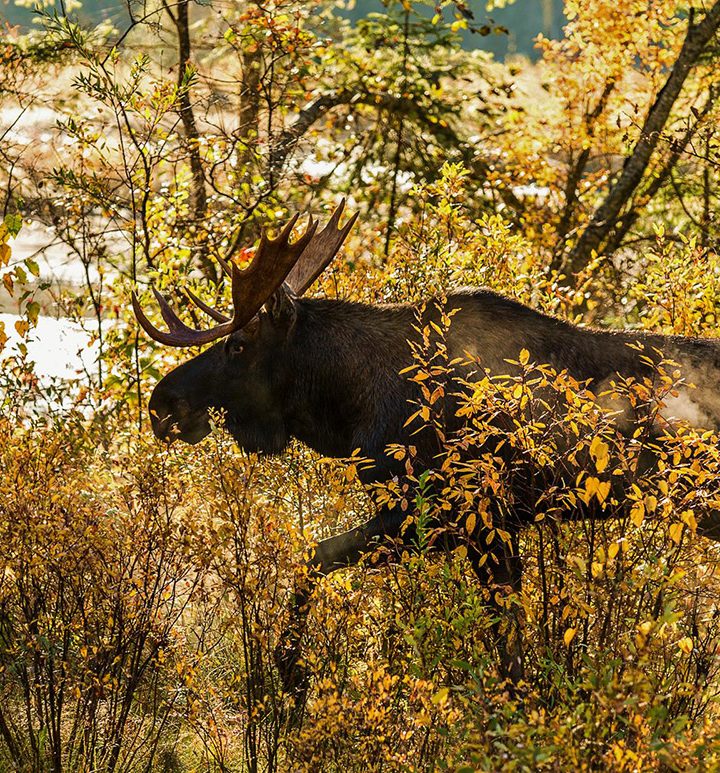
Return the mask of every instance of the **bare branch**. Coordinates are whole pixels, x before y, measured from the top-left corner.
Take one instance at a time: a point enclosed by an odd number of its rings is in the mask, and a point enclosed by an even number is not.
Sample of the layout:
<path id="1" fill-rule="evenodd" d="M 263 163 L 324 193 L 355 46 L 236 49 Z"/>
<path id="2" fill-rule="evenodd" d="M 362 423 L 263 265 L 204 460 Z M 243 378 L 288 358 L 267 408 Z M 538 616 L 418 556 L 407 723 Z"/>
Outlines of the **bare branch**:
<path id="1" fill-rule="evenodd" d="M 684 133 L 680 139 L 673 140 L 671 144 L 671 153 L 662 166 L 655 174 L 645 189 L 639 194 L 637 203 L 617 221 L 609 235 L 606 248 L 608 253 L 614 252 L 622 243 L 625 236 L 637 220 L 643 207 L 654 198 L 662 186 L 671 176 L 673 169 L 714 105 L 716 100 L 715 90 L 711 89 L 703 109 L 696 115 L 696 120 Z M 682 196 L 678 198 L 682 204 Z"/>
<path id="2" fill-rule="evenodd" d="M 438 121 L 433 122 L 424 107 L 411 98 L 395 96 L 386 92 L 373 93 L 356 91 L 349 89 L 341 89 L 320 96 L 301 111 L 293 124 L 281 134 L 270 151 L 270 168 L 276 172 L 281 170 L 296 147 L 308 130 L 319 120 L 334 108 L 343 105 L 362 105 L 409 117 L 437 140 L 445 146 L 454 148 L 461 154 L 463 162 L 475 177 L 482 180 L 487 178 L 489 170 L 488 164 L 477 156 L 475 147 L 463 141 L 451 127 Z M 515 213 L 523 212 L 524 207 L 522 202 L 508 187 L 498 186 L 497 190 L 506 205 Z"/>

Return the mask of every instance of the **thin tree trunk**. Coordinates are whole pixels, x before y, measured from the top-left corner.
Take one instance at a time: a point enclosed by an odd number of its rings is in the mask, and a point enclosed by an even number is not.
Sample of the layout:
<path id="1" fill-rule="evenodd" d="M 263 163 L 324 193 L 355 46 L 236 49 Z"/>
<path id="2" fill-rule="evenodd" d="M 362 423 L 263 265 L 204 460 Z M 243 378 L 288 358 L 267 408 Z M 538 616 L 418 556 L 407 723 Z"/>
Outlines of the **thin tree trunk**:
<path id="1" fill-rule="evenodd" d="M 708 128 L 704 143 L 703 189 L 702 187 L 703 203 L 701 227 L 701 244 L 704 249 L 708 249 L 710 245 L 710 233 L 712 217 L 711 206 L 711 161 L 710 157 L 712 142 L 714 131 Z"/>
<path id="2" fill-rule="evenodd" d="M 583 148 L 575 161 L 570 167 L 565 186 L 565 205 L 557 227 L 558 244 L 555 253 L 555 262 L 559 263 L 570 232 L 574 214 L 579 200 L 577 188 L 583 176 L 589 160 L 591 149 L 588 142 L 588 146 Z M 595 131 L 596 121 L 606 108 L 608 100 L 615 88 L 616 80 L 607 80 L 596 106 L 585 117 L 585 130 L 589 139 L 593 138 Z"/>
<path id="3" fill-rule="evenodd" d="M 619 248 L 628 232 L 633 226 L 639 217 L 644 206 L 651 201 L 670 176 L 678 161 L 690 142 L 696 134 L 703 121 L 711 111 L 716 99 L 715 92 L 711 90 L 705 105 L 700 113 L 696 113 L 696 121 L 685 133 L 682 138 L 673 142 L 672 147 L 672 152 L 664 164 L 656 173 L 645 189 L 638 195 L 637 200 L 629 210 L 618 219 L 609 235 L 605 244 L 606 251 L 611 254 Z"/>
<path id="4" fill-rule="evenodd" d="M 385 259 L 389 254 L 391 240 L 394 229 L 398 206 L 397 187 L 399 173 L 402 160 L 404 123 L 404 116 L 401 112 L 397 118 L 397 141 L 395 155 L 393 163 L 394 167 L 389 206 L 388 221 L 384 249 Z M 403 56 L 401 68 L 402 76 L 402 87 L 400 91 L 404 91 L 404 87 L 407 76 L 407 62 L 409 55 L 409 47 L 408 43 L 410 7 L 408 4 L 405 9 L 403 33 Z"/>
<path id="5" fill-rule="evenodd" d="M 262 60 L 259 44 L 253 46 L 245 46 L 242 55 L 242 81 L 240 93 L 239 122 L 239 135 L 241 144 L 238 154 L 238 162 L 241 169 L 246 168 L 252 163 L 256 151 L 259 127 L 261 66 Z"/>
<path id="6" fill-rule="evenodd" d="M 189 0 L 177 0 L 174 13 L 166 0 L 163 0 L 163 7 L 174 24 L 178 39 L 178 65 L 177 78 L 179 113 L 187 143 L 187 149 L 192 181 L 190 201 L 192 220 L 197 226 L 201 226 L 207 219 L 207 196 L 205 176 L 200 150 L 200 139 L 191 98 L 190 83 L 190 75 L 192 71 L 191 56 L 191 44 L 189 28 Z M 207 251 L 207 240 L 203 239 L 196 245 L 196 251 L 199 261 L 213 276 L 216 271 L 216 265 L 208 260 Z"/>

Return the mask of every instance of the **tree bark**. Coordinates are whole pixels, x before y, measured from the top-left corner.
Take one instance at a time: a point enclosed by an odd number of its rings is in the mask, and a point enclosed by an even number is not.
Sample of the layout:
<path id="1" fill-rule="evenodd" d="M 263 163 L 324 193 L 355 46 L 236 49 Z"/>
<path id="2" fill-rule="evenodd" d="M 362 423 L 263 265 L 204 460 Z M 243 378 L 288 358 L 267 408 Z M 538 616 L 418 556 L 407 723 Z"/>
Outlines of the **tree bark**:
<path id="1" fill-rule="evenodd" d="M 242 80 L 240 92 L 239 119 L 238 132 L 241 144 L 237 155 L 240 169 L 246 168 L 251 164 L 255 154 L 259 130 L 261 66 L 262 60 L 259 44 L 253 46 L 245 46 L 242 55 Z"/>

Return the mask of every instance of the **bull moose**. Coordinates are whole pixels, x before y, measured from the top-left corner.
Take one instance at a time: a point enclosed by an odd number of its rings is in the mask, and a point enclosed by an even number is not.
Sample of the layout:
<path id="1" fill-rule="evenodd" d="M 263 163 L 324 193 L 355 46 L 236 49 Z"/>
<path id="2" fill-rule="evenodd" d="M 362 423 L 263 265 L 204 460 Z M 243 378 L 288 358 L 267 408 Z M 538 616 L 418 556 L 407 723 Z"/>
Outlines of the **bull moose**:
<path id="1" fill-rule="evenodd" d="M 168 331 L 157 330 L 145 316 L 135 293 L 132 300 L 137 320 L 150 337 L 163 344 L 182 347 L 218 342 L 169 373 L 156 386 L 148 403 L 154 433 L 159 439 L 199 443 L 211 430 L 209 410 L 223 412 L 226 428 L 244 450 L 279 454 L 293 437 L 326 456 L 350 457 L 356 449 L 375 463 L 358 474 L 366 485 L 403 475 L 403 466 L 387 448 L 392 444 L 415 444 L 415 470 L 432 467 L 437 451 L 434 439 L 412 434 L 406 423 L 417 399 L 418 384 L 400 373 L 413 362 L 409 342 L 417 335 L 418 309 L 409 303 L 376 305 L 303 296 L 340 249 L 358 215 L 339 227 L 344 201 L 321 231 L 312 217 L 304 234 L 291 242 L 297 214 L 275 239 L 263 233 L 252 262 L 246 269 L 221 261 L 231 279 L 233 312 L 231 319 L 190 293 L 191 300 L 219 324 L 202 331 L 185 326 L 161 294 L 154 291 Z M 525 348 L 535 360 L 567 372 L 598 395 L 614 377 L 641 377 L 650 365 L 633 344 L 637 341 L 674 359 L 697 388 L 681 390 L 663 410 L 697 425 L 715 428 L 720 422 L 720 394 L 716 384 L 720 365 L 720 344 L 710 340 L 581 328 L 484 289 L 468 289 L 449 294 L 440 306 L 427 306 L 426 320 L 445 311 L 453 314 L 446 339 L 449 361 L 456 362 L 457 384 L 468 377 L 468 355 L 491 372 L 504 373 L 511 367 L 506 361 Z M 310 563 L 310 577 L 296 594 L 293 623 L 278 662 L 286 687 L 298 686 L 297 661 L 302 618 L 314 581 L 338 568 L 352 565 L 381 542 L 400 539 L 407 516 L 401 509 L 383 507 L 363 525 L 319 542 Z M 533 517 L 529 506 L 504 523 L 512 538 L 495 546 L 494 561 L 481 560 L 481 548 L 467 553 L 480 579 L 518 589 L 522 575 L 516 532 Z M 504 672 L 515 681 L 522 675 L 520 656 L 497 642 Z M 447 416 L 453 422 L 452 398 L 448 397 Z M 705 531 L 715 537 L 711 525 Z"/>

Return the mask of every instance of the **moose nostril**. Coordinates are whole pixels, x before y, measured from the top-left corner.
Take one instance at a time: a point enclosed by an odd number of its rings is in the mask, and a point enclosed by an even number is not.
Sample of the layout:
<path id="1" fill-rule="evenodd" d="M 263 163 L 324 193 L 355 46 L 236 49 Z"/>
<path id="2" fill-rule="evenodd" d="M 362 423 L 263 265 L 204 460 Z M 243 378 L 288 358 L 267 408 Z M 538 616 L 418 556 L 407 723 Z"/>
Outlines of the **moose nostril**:
<path id="1" fill-rule="evenodd" d="M 150 416 L 152 427 L 155 434 L 158 438 L 162 438 L 165 429 L 169 420 L 173 413 L 172 406 L 170 402 L 164 399 L 160 399 L 154 394 L 150 401 L 148 408 Z"/>
<path id="2" fill-rule="evenodd" d="M 168 433 L 168 429 L 173 415 L 169 412 L 160 412 L 155 409 L 150 409 L 150 416 L 153 432 L 158 439 L 164 440 Z"/>
<path id="3" fill-rule="evenodd" d="M 149 410 L 153 432 L 158 439 L 171 442 L 181 430 L 183 421 L 187 416 L 189 409 L 187 401 L 182 398 L 168 397 L 159 398 L 156 396 L 154 400 L 151 398 Z"/>

